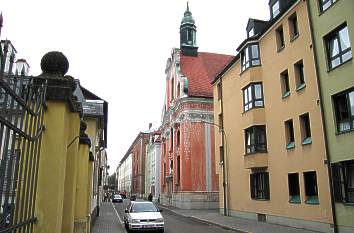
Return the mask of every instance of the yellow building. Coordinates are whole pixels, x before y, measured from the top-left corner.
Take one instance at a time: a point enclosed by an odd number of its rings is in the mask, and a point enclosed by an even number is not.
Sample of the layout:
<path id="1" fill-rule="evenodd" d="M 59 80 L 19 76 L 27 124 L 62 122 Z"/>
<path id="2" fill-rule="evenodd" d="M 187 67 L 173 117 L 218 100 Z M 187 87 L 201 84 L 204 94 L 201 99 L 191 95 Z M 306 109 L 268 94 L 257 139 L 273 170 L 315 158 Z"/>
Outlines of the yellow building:
<path id="1" fill-rule="evenodd" d="M 216 131 L 216 159 L 225 158 L 218 161 L 220 182 L 220 211 L 228 215 L 325 232 L 331 232 L 333 223 L 327 164 L 319 95 L 315 69 L 307 5 L 305 1 L 297 0 L 271 0 L 269 3 L 270 21 L 250 19 L 247 25 L 247 37 L 238 48 L 239 53 L 235 57 L 214 80 L 214 117 L 218 127 L 223 130 Z"/>

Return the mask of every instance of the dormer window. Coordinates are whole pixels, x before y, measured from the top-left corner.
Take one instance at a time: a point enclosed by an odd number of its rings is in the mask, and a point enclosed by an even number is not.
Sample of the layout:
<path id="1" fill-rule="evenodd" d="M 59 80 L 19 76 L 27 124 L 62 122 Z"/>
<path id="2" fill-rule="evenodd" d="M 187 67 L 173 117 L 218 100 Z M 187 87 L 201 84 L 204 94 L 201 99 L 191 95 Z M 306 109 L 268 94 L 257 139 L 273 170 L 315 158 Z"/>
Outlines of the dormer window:
<path id="1" fill-rule="evenodd" d="M 248 37 L 250 37 L 254 36 L 254 28 L 251 28 L 248 32 Z"/>
<path id="2" fill-rule="evenodd" d="M 280 12 L 280 10 L 279 1 L 277 1 L 272 5 L 271 10 L 272 18 L 275 18 Z"/>
<path id="3" fill-rule="evenodd" d="M 251 66 L 256 66 L 260 65 L 260 61 L 259 50 L 258 44 L 249 44 L 251 45 L 247 45 L 241 52 L 241 71 L 243 71 L 250 67 Z"/>

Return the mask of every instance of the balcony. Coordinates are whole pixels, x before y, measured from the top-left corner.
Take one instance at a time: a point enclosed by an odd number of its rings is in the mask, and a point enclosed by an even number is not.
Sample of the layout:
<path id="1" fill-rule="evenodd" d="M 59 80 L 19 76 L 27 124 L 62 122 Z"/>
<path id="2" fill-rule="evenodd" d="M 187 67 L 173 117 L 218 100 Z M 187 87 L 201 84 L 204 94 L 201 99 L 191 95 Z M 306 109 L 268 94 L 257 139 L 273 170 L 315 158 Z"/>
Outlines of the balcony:
<path id="1" fill-rule="evenodd" d="M 261 168 L 265 168 L 268 167 L 268 154 L 266 153 L 258 153 L 254 154 L 248 154 L 244 156 L 244 167 L 247 169 Z"/>

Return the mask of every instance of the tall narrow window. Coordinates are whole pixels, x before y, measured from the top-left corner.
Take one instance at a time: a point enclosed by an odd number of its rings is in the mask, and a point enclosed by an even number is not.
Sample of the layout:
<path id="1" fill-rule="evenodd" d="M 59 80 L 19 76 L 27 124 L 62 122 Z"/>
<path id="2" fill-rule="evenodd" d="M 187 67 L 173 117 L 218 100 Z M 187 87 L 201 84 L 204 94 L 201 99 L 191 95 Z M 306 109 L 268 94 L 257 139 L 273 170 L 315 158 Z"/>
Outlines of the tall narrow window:
<path id="1" fill-rule="evenodd" d="M 250 174 L 250 185 L 251 197 L 252 199 L 261 200 L 268 200 L 270 199 L 269 184 L 269 176 L 268 172 L 261 172 L 257 173 L 254 173 Z"/>
<path id="2" fill-rule="evenodd" d="M 177 139 L 176 146 L 179 147 L 180 147 L 180 139 L 181 141 L 180 136 L 181 138 L 180 134 L 180 130 L 178 130 L 177 133 Z"/>
<path id="3" fill-rule="evenodd" d="M 333 4 L 338 0 L 319 0 L 320 11 L 322 12 L 326 10 Z"/>
<path id="4" fill-rule="evenodd" d="M 294 148 L 295 146 L 294 134 L 293 121 L 291 120 L 289 120 L 285 122 L 286 138 L 287 141 L 285 142 L 287 143 L 286 148 L 289 149 Z"/>
<path id="5" fill-rule="evenodd" d="M 258 152 L 263 153 L 267 151 L 266 138 L 266 130 L 265 126 L 254 126 L 247 129 L 245 129 L 245 146 L 246 150 L 245 153 L 247 154 L 260 153 Z"/>
<path id="6" fill-rule="evenodd" d="M 347 24 L 344 25 L 333 31 L 325 37 L 326 45 L 327 43 L 328 64 L 330 69 L 333 69 L 352 58 L 352 53 Z"/>
<path id="7" fill-rule="evenodd" d="M 253 108 L 258 107 L 264 107 L 262 83 L 251 83 L 250 85 L 246 86 L 243 90 L 244 107 L 244 111 L 247 111 Z"/>
<path id="8" fill-rule="evenodd" d="M 349 161 L 344 161 L 337 163 L 331 164 L 332 168 L 333 184 L 335 196 L 335 201 L 338 202 L 354 203 L 354 160 L 347 160 Z"/>
<path id="9" fill-rule="evenodd" d="M 300 192 L 299 177 L 298 173 L 290 173 L 292 174 L 288 174 L 288 178 L 289 196 L 289 202 L 292 203 L 299 203 L 301 202 L 300 197 Z"/>
<path id="10" fill-rule="evenodd" d="M 312 144 L 311 133 L 310 121 L 309 114 L 307 113 L 300 116 L 301 131 L 302 141 L 302 145 Z"/>
<path id="11" fill-rule="evenodd" d="M 288 20 L 289 22 L 290 36 L 291 40 L 295 39 L 299 34 L 298 27 L 297 16 L 295 12 L 292 16 L 290 16 Z"/>
<path id="12" fill-rule="evenodd" d="M 248 32 L 248 37 L 252 37 L 254 34 L 254 28 L 251 28 Z"/>
<path id="13" fill-rule="evenodd" d="M 294 65 L 295 73 L 296 89 L 298 91 L 302 89 L 306 86 L 305 83 L 305 79 L 304 70 L 303 61 L 301 60 Z"/>
<path id="14" fill-rule="evenodd" d="M 172 127 L 170 130 L 170 152 L 172 152 L 174 148 L 174 131 Z"/>
<path id="15" fill-rule="evenodd" d="M 289 80 L 288 70 L 283 71 L 280 75 L 281 79 L 282 98 L 285 98 L 289 96 L 290 95 L 290 91 Z"/>
<path id="16" fill-rule="evenodd" d="M 224 161 L 224 151 L 223 146 L 221 146 L 219 147 L 220 159 L 220 163 L 223 163 Z"/>
<path id="17" fill-rule="evenodd" d="M 222 97 L 222 85 L 220 81 L 217 85 L 217 93 L 218 99 L 219 101 Z"/>
<path id="18" fill-rule="evenodd" d="M 180 156 L 177 156 L 177 183 L 180 183 L 180 177 L 181 171 L 180 160 Z"/>
<path id="19" fill-rule="evenodd" d="M 283 27 L 281 25 L 280 27 L 276 29 L 276 35 L 277 47 L 278 51 L 282 50 L 285 46 L 285 42 L 284 37 Z"/>
<path id="20" fill-rule="evenodd" d="M 181 96 L 180 95 L 180 83 L 178 83 L 176 93 L 177 91 L 177 97 Z"/>
<path id="21" fill-rule="evenodd" d="M 306 199 L 305 203 L 310 204 L 319 204 L 318 197 L 318 190 L 316 173 L 315 171 L 311 171 L 309 172 L 304 172 L 305 191 Z"/>
<path id="22" fill-rule="evenodd" d="M 165 178 L 167 173 L 166 168 L 166 164 L 164 161 L 163 166 L 163 175 L 162 180 L 163 178 L 163 184 L 167 183 L 165 182 Z"/>
<path id="23" fill-rule="evenodd" d="M 271 13 L 273 19 L 274 18 L 280 13 L 280 10 L 279 1 L 277 1 L 272 5 L 271 9 Z"/>
<path id="24" fill-rule="evenodd" d="M 171 83 L 171 101 L 175 100 L 174 99 L 174 78 L 172 78 Z"/>
<path id="25" fill-rule="evenodd" d="M 333 101 L 335 112 L 337 128 L 338 133 L 339 132 L 343 132 L 351 130 L 354 130 L 354 90 L 351 89 L 340 94 L 336 95 L 333 97 Z"/>
<path id="26" fill-rule="evenodd" d="M 221 112 L 218 116 L 218 121 L 219 129 L 223 129 L 223 116 Z"/>
<path id="27" fill-rule="evenodd" d="M 256 66 L 260 65 L 260 61 L 259 50 L 258 44 L 249 44 L 251 45 L 247 45 L 241 52 L 241 71 L 243 71 L 250 67 L 251 66 Z"/>

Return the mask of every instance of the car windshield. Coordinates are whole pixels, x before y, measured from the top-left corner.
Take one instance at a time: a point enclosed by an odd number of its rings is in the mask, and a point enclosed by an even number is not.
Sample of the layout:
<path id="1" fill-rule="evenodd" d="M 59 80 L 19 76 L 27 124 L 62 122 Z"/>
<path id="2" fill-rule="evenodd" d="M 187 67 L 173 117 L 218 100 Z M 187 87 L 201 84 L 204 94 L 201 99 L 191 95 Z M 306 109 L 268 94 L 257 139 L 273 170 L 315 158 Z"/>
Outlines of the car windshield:
<path id="1" fill-rule="evenodd" d="M 131 208 L 131 212 L 156 212 L 158 211 L 156 207 L 154 206 L 155 205 L 149 202 L 145 202 L 147 203 L 134 203 Z"/>
<path id="2" fill-rule="evenodd" d="M 114 198 L 118 199 L 122 197 L 119 195 L 114 195 Z"/>

